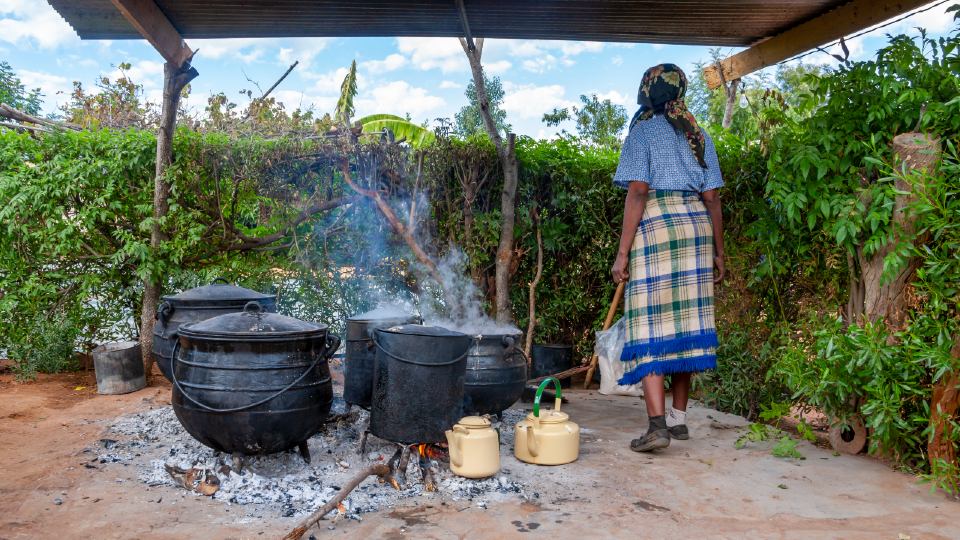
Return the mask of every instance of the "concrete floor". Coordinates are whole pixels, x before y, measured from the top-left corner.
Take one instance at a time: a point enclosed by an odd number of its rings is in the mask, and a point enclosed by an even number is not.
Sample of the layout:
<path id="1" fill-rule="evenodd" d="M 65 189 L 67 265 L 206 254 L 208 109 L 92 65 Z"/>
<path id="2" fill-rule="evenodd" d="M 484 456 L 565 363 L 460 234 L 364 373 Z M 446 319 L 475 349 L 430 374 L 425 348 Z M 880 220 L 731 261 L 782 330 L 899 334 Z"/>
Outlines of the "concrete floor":
<path id="1" fill-rule="evenodd" d="M 572 390 L 564 408 L 583 429 L 579 461 L 560 467 L 539 467 L 516 462 L 509 448 L 503 447 L 503 467 L 527 483 L 527 492 L 539 494 L 527 501 L 507 499 L 482 509 L 466 501 L 445 501 L 436 497 L 410 500 L 404 507 L 364 515 L 363 521 L 322 522 L 322 528 L 311 531 L 318 538 L 461 539 L 552 537 L 561 539 L 604 538 L 842 538 L 897 539 L 960 538 L 960 505 L 930 492 L 928 486 L 867 456 L 839 456 L 804 442 L 799 447 L 805 461 L 773 458 L 767 442 L 737 451 L 733 446 L 745 423 L 741 418 L 692 407 L 688 416 L 692 440 L 678 441 L 654 456 L 631 453 L 628 442 L 646 429 L 641 399 L 603 396 L 593 391 Z M 154 387 L 124 396 L 96 396 L 84 382 L 51 377 L 25 386 L 0 379 L 0 538 L 276 538 L 295 524 L 295 519 L 238 519 L 237 509 L 169 487 L 148 488 L 136 480 L 132 467 L 92 470 L 81 465 L 90 459 L 82 450 L 97 441 L 115 417 L 168 403 L 169 388 Z"/>
<path id="2" fill-rule="evenodd" d="M 629 451 L 629 440 L 646 430 L 642 399 L 604 396 L 592 391 L 571 391 L 565 410 L 582 426 L 581 457 L 576 463 L 558 467 L 539 467 L 544 479 L 536 502 L 503 502 L 483 510 L 453 505 L 421 506 L 370 515 L 362 522 L 339 523 L 329 536 L 400 539 L 519 538 L 542 535 L 557 538 L 865 538 L 960 538 L 960 504 L 933 493 L 914 477 L 891 470 L 887 465 L 865 456 L 839 456 L 805 442 L 798 447 L 806 460 L 774 458 L 768 450 L 773 443 L 758 443 L 737 451 L 733 445 L 746 423 L 742 418 L 702 408 L 691 408 L 688 419 L 692 440 L 673 442 L 669 448 L 649 456 Z M 538 468 L 505 456 L 504 468 Z"/>

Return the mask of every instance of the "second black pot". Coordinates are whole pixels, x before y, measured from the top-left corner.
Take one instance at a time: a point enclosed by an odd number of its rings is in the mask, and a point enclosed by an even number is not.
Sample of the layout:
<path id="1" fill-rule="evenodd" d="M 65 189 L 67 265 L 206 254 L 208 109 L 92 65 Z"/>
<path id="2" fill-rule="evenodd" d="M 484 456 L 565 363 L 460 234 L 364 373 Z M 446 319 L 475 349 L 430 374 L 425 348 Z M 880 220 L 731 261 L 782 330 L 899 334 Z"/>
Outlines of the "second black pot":
<path id="1" fill-rule="evenodd" d="M 399 443 L 438 443 L 445 440 L 445 431 L 451 428 L 463 415 L 463 404 L 466 355 L 472 340 L 468 335 L 438 327 L 415 325 L 405 325 L 396 327 L 375 329 L 374 336 L 376 350 L 373 391 L 369 431 L 380 438 Z"/>

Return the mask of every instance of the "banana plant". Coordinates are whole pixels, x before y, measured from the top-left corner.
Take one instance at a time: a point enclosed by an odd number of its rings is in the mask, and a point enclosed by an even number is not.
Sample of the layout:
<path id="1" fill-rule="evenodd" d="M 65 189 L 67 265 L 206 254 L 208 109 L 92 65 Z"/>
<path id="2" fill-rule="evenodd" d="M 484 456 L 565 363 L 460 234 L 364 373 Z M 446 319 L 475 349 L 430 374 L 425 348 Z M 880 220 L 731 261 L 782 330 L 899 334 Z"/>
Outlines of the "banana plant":
<path id="1" fill-rule="evenodd" d="M 419 149 L 432 144 L 435 140 L 435 133 L 424 126 L 416 124 L 404 118 L 390 114 L 374 114 L 361 118 L 358 122 L 362 128 L 362 133 L 370 135 L 385 134 L 395 141 L 406 141 L 413 149 Z"/>

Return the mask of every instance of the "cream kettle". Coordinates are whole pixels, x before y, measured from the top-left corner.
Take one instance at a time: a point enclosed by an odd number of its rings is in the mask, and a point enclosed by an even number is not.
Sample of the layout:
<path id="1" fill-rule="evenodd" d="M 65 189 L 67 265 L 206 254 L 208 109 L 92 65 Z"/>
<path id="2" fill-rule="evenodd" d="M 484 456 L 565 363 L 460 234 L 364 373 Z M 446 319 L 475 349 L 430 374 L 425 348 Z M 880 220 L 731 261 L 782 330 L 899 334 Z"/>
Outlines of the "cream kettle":
<path id="1" fill-rule="evenodd" d="M 488 419 L 478 416 L 468 416 L 463 418 L 449 430 L 445 432 L 448 445 L 451 471 L 457 475 L 468 478 L 484 478 L 496 474 L 500 468 L 499 441 L 498 433 L 491 427 L 491 423 Z"/>
<path id="2" fill-rule="evenodd" d="M 517 459 L 529 463 L 543 465 L 559 465 L 575 461 L 579 454 L 579 437 L 580 429 L 577 424 L 569 420 L 569 415 L 560 411 L 562 398 L 560 382 L 554 378 L 548 378 L 541 383 L 535 395 L 533 412 L 515 426 L 514 452 Z M 540 413 L 540 402 L 543 390 L 551 381 L 555 384 L 556 396 L 554 409 Z"/>

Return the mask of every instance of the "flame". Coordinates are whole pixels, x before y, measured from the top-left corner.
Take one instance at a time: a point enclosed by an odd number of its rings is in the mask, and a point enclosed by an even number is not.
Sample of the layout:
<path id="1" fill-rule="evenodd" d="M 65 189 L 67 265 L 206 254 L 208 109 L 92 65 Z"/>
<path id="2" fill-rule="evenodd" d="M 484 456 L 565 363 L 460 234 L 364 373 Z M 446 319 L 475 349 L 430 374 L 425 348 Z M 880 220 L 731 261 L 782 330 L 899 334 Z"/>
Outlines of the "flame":
<path id="1" fill-rule="evenodd" d="M 442 459 L 445 455 L 442 449 L 434 445 L 423 443 L 417 445 L 417 452 L 420 457 L 426 459 Z"/>
<path id="2" fill-rule="evenodd" d="M 345 506 L 342 502 L 338 502 L 337 505 L 337 511 L 341 514 L 345 514 L 347 510 Z"/>

